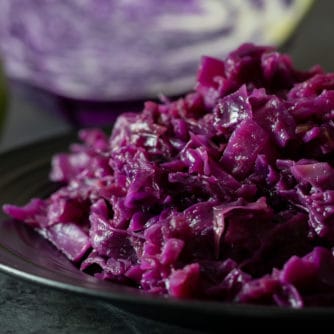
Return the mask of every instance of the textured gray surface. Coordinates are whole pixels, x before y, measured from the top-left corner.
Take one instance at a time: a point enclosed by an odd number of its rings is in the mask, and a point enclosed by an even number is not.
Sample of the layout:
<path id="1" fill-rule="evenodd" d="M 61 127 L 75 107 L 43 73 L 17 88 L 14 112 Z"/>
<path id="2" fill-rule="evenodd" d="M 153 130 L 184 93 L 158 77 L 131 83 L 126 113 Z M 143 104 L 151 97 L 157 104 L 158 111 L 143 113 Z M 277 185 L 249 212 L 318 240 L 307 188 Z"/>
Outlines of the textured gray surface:
<path id="1" fill-rule="evenodd" d="M 187 334 L 196 333 L 195 331 L 187 330 L 174 326 L 160 323 L 129 314 L 115 307 L 110 303 L 76 295 L 69 293 L 42 287 L 1 274 L 0 277 L 0 319 L 1 323 L 0 330 L 1 333 L 77 333 L 84 334 L 92 333 L 96 334 L 103 333 L 120 333 L 124 334 L 137 333 L 153 334 L 166 333 L 183 333 Z"/>
<path id="2" fill-rule="evenodd" d="M 146 333 L 195 333 L 188 330 L 182 330 L 168 325 L 137 317 L 119 310 L 108 303 L 88 298 L 46 288 L 12 278 L 0 273 L 0 333 Z M 334 2 L 330 0 L 315 0 L 315 4 L 298 29 L 295 35 L 284 47 L 284 51 L 290 53 L 296 65 L 301 68 L 306 68 L 316 63 L 321 64 L 326 70 L 334 71 L 334 41 L 333 37 L 334 25 L 333 15 L 334 11 Z M 6 150 L 18 145 L 65 132 L 70 128 L 52 113 L 45 113 L 18 91 L 13 90 L 7 121 L 0 145 L 0 151 Z"/>

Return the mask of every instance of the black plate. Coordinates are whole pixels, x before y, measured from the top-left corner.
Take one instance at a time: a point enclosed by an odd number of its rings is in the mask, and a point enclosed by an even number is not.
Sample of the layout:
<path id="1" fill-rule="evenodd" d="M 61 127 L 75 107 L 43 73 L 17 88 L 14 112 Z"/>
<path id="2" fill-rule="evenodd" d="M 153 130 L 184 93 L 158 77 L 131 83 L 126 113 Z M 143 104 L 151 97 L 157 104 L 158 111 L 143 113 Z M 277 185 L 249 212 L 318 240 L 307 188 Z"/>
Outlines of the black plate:
<path id="1" fill-rule="evenodd" d="M 102 298 L 126 310 L 151 318 L 194 328 L 209 329 L 221 328 L 222 324 L 233 324 L 234 328 L 239 325 L 247 326 L 263 324 L 264 321 L 275 321 L 275 327 L 286 323 L 305 324 L 309 319 L 321 326 L 326 320 L 334 319 L 334 308 L 311 308 L 299 310 L 284 308 L 244 305 L 236 305 L 224 303 L 182 300 L 147 295 L 142 291 L 99 280 L 81 272 L 50 244 L 33 231 L 21 223 L 8 219 L 1 211 L 0 216 L 0 271 L 40 284 L 85 295 L 89 298 Z M 32 197 L 42 197 L 48 195 L 56 186 L 48 181 L 48 174 L 50 166 L 50 158 L 55 152 L 64 151 L 75 137 L 70 135 L 51 139 L 43 142 L 34 144 L 0 155 L 0 204 L 9 203 L 24 204 Z"/>

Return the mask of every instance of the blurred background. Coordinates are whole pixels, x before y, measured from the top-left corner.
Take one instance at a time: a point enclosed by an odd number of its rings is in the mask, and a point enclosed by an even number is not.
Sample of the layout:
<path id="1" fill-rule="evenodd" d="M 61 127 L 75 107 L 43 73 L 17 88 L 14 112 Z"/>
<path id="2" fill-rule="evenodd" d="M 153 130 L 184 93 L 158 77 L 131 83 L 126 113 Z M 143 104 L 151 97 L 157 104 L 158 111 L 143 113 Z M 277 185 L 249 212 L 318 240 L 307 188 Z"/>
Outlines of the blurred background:
<path id="1" fill-rule="evenodd" d="M 69 132 L 84 126 L 100 126 L 109 127 L 120 112 L 141 110 L 145 99 L 155 99 L 163 95 L 177 97 L 192 89 L 195 83 L 196 71 L 202 55 L 221 57 L 244 42 L 274 45 L 291 56 L 297 68 L 305 69 L 319 63 L 326 71 L 334 71 L 334 41 L 332 37 L 334 29 L 334 1 L 327 0 L 158 0 L 0 0 L 0 101 L 0 152 L 10 150 L 15 147 Z M 48 329 L 47 333 L 70 333 L 72 329 L 81 333 L 88 333 L 87 328 L 94 329 L 94 333 L 103 333 L 116 325 L 118 333 L 190 333 L 123 313 L 119 313 L 109 304 L 70 295 L 60 291 L 53 291 L 8 277 L 0 273 L 1 332 L 12 333 L 18 332 L 41 333 Z"/>
<path id="2" fill-rule="evenodd" d="M 331 54 L 325 46 L 331 34 L 325 33 L 331 29 L 330 14 L 334 8 L 332 1 L 292 0 L 159 0 L 71 0 L 0 0 L 0 57 L 2 61 L 3 73 L 1 81 L 1 113 L 2 135 L 0 143 L 0 150 L 6 150 L 18 145 L 69 131 L 82 126 L 110 126 L 120 112 L 141 110 L 144 100 L 156 99 L 160 96 L 177 97 L 192 89 L 195 84 L 196 72 L 202 54 L 221 58 L 244 42 L 250 42 L 266 45 L 274 45 L 291 54 L 297 66 L 304 69 L 318 62 L 327 69 L 331 69 Z M 320 11 L 324 17 L 319 18 Z"/>

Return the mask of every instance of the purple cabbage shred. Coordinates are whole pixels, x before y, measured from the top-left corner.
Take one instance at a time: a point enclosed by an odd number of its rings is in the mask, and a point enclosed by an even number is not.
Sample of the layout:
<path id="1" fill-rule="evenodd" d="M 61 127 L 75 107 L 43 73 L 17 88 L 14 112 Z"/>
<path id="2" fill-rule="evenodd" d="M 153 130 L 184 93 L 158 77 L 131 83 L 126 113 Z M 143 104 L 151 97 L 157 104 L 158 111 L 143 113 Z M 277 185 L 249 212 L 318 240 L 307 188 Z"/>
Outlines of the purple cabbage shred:
<path id="1" fill-rule="evenodd" d="M 59 189 L 46 199 L 33 199 L 23 207 L 6 204 L 3 209 L 8 215 L 29 225 L 50 241 L 82 270 L 99 278 L 137 287 L 151 293 L 175 297 L 291 307 L 334 306 L 334 74 L 326 73 L 318 66 L 308 71 L 297 71 L 288 56 L 277 52 L 273 48 L 244 44 L 223 60 L 203 57 L 194 91 L 175 101 L 146 102 L 142 113 L 125 113 L 118 117 L 110 136 L 100 129 L 85 129 L 80 131 L 81 142 L 72 145 L 69 153 L 60 153 L 53 158 L 50 180 L 61 183 Z"/>

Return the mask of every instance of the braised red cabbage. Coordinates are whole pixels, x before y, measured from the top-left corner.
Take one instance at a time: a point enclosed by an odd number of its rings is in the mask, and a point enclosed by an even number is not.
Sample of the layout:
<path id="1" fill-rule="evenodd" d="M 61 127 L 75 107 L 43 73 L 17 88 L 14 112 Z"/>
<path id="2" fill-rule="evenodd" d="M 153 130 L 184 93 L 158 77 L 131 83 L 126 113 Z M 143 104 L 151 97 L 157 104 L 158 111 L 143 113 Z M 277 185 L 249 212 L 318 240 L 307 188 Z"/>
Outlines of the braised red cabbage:
<path id="1" fill-rule="evenodd" d="M 57 154 L 52 161 L 51 181 L 61 182 L 60 188 L 47 199 L 33 199 L 26 206 L 4 205 L 7 214 L 33 227 L 86 272 L 100 278 L 138 287 L 148 292 L 182 298 L 208 299 L 231 302 L 297 307 L 334 304 L 334 74 L 325 73 L 319 66 L 304 72 L 295 69 L 289 57 L 271 48 L 245 44 L 222 60 L 204 57 L 200 66 L 195 90 L 175 101 L 147 102 L 140 114 L 129 113 L 119 116 L 110 136 L 98 129 L 80 130 L 81 143 L 71 144 L 70 153 Z"/>

